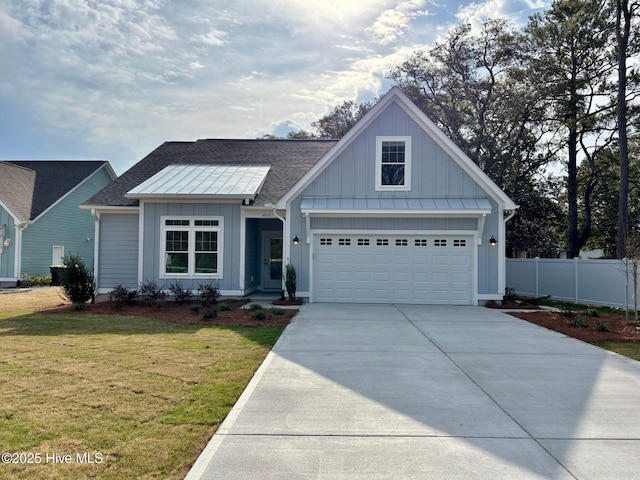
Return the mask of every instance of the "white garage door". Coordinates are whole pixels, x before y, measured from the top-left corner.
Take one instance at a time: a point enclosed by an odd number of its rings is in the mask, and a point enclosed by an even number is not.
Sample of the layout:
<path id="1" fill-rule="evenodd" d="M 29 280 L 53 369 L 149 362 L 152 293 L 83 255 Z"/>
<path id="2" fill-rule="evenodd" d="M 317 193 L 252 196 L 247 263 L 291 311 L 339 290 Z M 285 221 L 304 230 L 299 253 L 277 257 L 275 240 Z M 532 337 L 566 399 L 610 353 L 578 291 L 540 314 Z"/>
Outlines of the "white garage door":
<path id="1" fill-rule="evenodd" d="M 448 304 L 463 305 L 472 303 L 473 237 L 461 235 L 381 235 L 315 234 L 314 239 L 313 280 L 313 301 L 323 302 L 403 303 L 426 304 Z"/>

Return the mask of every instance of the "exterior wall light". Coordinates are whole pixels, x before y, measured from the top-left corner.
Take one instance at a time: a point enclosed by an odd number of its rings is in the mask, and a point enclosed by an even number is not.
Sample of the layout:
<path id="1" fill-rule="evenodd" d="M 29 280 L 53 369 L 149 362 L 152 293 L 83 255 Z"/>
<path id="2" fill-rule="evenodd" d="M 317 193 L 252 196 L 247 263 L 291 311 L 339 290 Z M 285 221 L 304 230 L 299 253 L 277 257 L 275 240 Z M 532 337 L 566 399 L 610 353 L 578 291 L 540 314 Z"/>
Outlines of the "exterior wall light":
<path id="1" fill-rule="evenodd" d="M 11 239 L 9 238 L 5 238 L 3 242 L 3 246 L 8 248 L 11 244 Z"/>
<path id="2" fill-rule="evenodd" d="M 489 240 L 489 242 L 490 246 L 495 247 L 497 245 L 497 241 L 493 235 L 492 235 Z"/>
<path id="3" fill-rule="evenodd" d="M 295 235 L 293 239 L 293 243 L 294 245 L 298 245 L 300 241 L 298 235 Z"/>

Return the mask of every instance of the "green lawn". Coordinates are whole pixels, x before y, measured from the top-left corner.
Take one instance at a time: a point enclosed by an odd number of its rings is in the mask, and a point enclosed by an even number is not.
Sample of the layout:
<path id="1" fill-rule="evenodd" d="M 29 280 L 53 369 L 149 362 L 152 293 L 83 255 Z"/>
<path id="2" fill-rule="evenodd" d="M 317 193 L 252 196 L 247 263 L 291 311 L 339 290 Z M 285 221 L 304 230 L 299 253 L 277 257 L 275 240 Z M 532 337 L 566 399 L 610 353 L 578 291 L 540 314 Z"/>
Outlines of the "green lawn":
<path id="1" fill-rule="evenodd" d="M 620 354 L 631 358 L 640 361 L 640 344 L 636 343 L 618 342 L 593 342 L 593 344 L 600 347 Z"/>
<path id="2" fill-rule="evenodd" d="M 0 319 L 0 442 L 2 452 L 27 453 L 24 458 L 36 463 L 25 465 L 0 463 L 0 478 L 82 479 L 86 478 L 119 479 L 183 478 L 281 333 L 283 328 L 228 328 L 179 325 L 141 317 L 35 313 L 23 316 Z M 76 454 L 80 454 L 80 460 L 94 460 L 93 464 L 79 464 Z M 59 463 L 66 461 L 65 455 L 71 455 L 71 464 Z"/>

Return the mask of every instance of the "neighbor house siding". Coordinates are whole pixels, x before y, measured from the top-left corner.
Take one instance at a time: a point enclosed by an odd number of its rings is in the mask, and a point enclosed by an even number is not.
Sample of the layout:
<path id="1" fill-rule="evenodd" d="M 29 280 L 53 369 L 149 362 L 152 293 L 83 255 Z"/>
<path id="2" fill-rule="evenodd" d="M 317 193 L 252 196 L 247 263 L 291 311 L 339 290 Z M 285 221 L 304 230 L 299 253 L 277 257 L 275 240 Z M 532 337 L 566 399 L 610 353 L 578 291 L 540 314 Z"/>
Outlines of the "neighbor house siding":
<path id="1" fill-rule="evenodd" d="M 110 290 L 119 284 L 127 288 L 138 288 L 138 242 L 139 218 L 137 214 L 102 214 L 100 218 L 100 226 L 98 276 L 98 288 Z"/>
<path id="2" fill-rule="evenodd" d="M 239 203 L 143 203 L 144 208 L 143 275 L 143 281 L 155 281 L 161 288 L 169 288 L 171 284 L 179 282 L 184 288 L 196 290 L 200 284 L 211 283 L 218 285 L 221 290 L 240 290 L 240 232 L 241 212 Z M 193 279 L 183 278 L 172 278 L 166 279 L 160 278 L 160 250 L 163 246 L 161 217 L 166 215 L 187 216 L 220 216 L 224 218 L 223 231 L 224 240 L 223 250 L 222 279 L 210 279 L 203 277 Z"/>
<path id="3" fill-rule="evenodd" d="M 38 218 L 23 232 L 22 259 L 21 269 L 23 274 L 36 275 L 49 275 L 52 258 L 53 246 L 64 246 L 64 254 L 76 254 L 80 256 L 89 270 L 93 270 L 94 258 L 94 221 L 89 211 L 80 210 L 79 206 L 100 190 L 112 182 L 111 178 L 104 167 L 88 178 L 69 194 Z"/>
<path id="4" fill-rule="evenodd" d="M 17 279 L 15 271 L 15 250 L 17 246 L 15 235 L 16 232 L 14 218 L 9 212 L 0 205 L 0 225 L 6 225 L 5 232 L 6 238 L 10 238 L 12 242 L 9 247 L 4 247 L 2 255 L 0 257 L 0 283 L 4 279 Z M 11 285 L 15 286 L 15 281 L 13 281 Z"/>

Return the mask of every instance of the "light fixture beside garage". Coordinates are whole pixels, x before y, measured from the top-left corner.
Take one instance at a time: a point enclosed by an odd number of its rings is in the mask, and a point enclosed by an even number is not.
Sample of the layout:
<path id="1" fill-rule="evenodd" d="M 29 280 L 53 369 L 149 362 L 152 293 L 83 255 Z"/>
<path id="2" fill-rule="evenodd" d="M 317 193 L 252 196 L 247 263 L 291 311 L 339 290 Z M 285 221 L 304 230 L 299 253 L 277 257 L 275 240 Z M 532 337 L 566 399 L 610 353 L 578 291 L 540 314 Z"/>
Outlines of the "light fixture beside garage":
<path id="1" fill-rule="evenodd" d="M 293 239 L 293 244 L 295 245 L 299 245 L 300 240 L 299 239 L 298 235 L 295 235 Z"/>
<path id="2" fill-rule="evenodd" d="M 497 241 L 493 235 L 492 235 L 489 240 L 489 242 L 490 246 L 495 247 L 497 245 Z"/>

